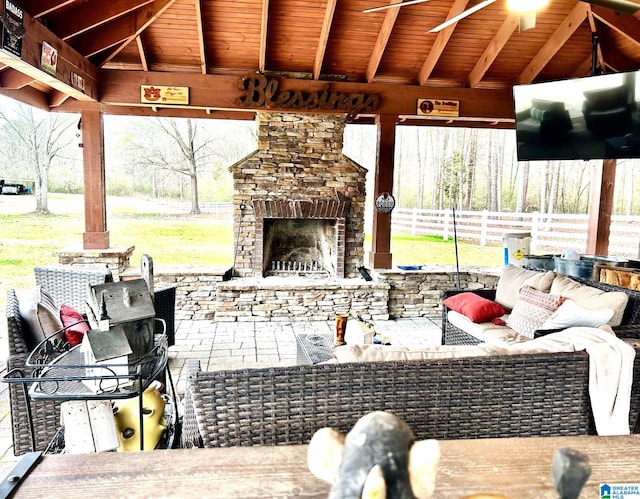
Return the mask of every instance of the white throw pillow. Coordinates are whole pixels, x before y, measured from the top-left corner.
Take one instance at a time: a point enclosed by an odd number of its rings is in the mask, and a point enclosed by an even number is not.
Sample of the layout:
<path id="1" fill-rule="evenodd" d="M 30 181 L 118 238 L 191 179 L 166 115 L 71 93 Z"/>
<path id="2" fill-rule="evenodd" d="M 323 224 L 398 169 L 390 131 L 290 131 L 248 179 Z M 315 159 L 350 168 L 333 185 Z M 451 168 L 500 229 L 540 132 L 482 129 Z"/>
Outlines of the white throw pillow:
<path id="1" fill-rule="evenodd" d="M 588 327 L 596 327 L 608 323 L 614 315 L 614 310 L 609 308 L 600 309 L 596 310 L 584 308 L 571 299 L 567 299 L 539 328 L 541 330 L 551 330 L 564 329 L 577 326 Z"/>
<path id="2" fill-rule="evenodd" d="M 579 283 L 561 275 L 557 275 L 553 281 L 550 292 L 554 294 L 563 296 L 568 299 L 574 300 L 579 305 L 589 310 L 597 310 L 605 308 L 614 310 L 614 313 L 608 324 L 614 327 L 620 325 L 629 297 L 625 292 L 608 292 L 589 286 Z"/>

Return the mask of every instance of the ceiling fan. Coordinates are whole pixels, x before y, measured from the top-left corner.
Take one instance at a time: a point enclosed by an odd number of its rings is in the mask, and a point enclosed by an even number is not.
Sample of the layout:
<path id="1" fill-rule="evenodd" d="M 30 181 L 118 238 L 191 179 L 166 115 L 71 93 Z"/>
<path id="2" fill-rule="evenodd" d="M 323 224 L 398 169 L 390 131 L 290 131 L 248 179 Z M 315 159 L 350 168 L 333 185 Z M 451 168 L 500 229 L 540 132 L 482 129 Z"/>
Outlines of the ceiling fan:
<path id="1" fill-rule="evenodd" d="M 506 0 L 507 9 L 519 13 L 520 21 L 520 31 L 524 31 L 531 28 L 535 27 L 536 16 L 536 12 L 548 4 L 549 0 Z M 580 0 L 586 3 L 598 5 L 623 13 L 633 14 L 640 11 L 640 4 L 630 0 Z M 438 32 L 466 17 L 497 1 L 495 0 L 484 0 L 479 3 L 435 27 L 430 30 L 430 32 Z M 403 2 L 389 4 L 364 10 L 361 12 L 373 12 L 426 2 L 431 0 L 407 0 Z"/>

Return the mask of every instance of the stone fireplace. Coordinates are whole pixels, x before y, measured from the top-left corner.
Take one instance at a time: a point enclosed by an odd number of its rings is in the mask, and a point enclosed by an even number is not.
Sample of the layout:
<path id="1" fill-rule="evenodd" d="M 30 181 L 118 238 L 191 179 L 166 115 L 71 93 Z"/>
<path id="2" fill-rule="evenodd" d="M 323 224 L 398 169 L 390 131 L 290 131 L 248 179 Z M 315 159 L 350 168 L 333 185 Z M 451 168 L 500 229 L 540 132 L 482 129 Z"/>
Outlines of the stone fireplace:
<path id="1" fill-rule="evenodd" d="M 249 277 L 286 276 L 295 275 L 303 277 L 356 277 L 364 257 L 364 214 L 366 169 L 342 154 L 344 117 L 339 115 L 302 115 L 267 113 L 257 113 L 259 150 L 231 167 L 234 181 L 234 228 L 237 238 L 234 272 L 238 276 Z"/>

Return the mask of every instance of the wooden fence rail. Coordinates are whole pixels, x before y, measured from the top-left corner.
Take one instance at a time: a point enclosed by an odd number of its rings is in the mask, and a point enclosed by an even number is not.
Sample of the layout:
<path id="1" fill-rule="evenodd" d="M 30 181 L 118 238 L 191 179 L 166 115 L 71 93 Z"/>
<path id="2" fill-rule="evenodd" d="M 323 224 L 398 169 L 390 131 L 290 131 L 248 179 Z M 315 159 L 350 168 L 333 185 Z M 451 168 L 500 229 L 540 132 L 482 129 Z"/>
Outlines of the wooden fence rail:
<path id="1" fill-rule="evenodd" d="M 551 214 L 477 211 L 461 211 L 455 210 L 455 228 L 458 239 L 483 245 L 502 245 L 505 234 L 526 232 L 531 234 L 531 253 L 538 254 L 542 252 L 557 253 L 570 248 L 582 253 L 586 253 L 588 214 Z M 426 235 L 441 236 L 446 240 L 454 237 L 454 214 L 452 210 L 405 209 L 397 208 L 392 213 L 392 233 L 404 233 L 417 236 Z M 609 255 L 630 258 L 640 258 L 640 216 L 632 216 L 612 215 L 611 220 Z"/>

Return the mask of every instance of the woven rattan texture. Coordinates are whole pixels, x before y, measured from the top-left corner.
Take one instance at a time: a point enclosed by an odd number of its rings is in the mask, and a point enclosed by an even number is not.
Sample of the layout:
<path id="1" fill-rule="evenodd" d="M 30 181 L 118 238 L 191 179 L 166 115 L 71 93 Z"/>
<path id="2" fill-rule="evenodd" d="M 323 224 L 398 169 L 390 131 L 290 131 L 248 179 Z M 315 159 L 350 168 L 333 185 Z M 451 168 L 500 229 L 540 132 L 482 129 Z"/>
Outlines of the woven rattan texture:
<path id="1" fill-rule="evenodd" d="M 448 322 L 448 314 L 449 308 L 444 305 L 442 307 L 442 345 L 476 345 L 481 343 L 481 341 L 468 333 Z M 484 298 L 491 300 L 495 300 L 496 290 L 494 289 L 480 289 L 474 290 L 472 292 Z M 444 291 L 442 299 L 445 299 L 451 296 L 464 292 L 468 292 L 471 290 L 455 290 L 451 291 Z"/>
<path id="2" fill-rule="evenodd" d="M 494 437 L 578 435 L 594 432 L 588 393 L 588 358 L 585 352 L 567 353 L 421 361 L 401 363 L 389 362 L 301 366 L 232 371 L 198 372 L 189 376 L 187 383 L 190 390 L 199 429 L 206 447 L 290 444 L 307 443 L 317 429 L 328 426 L 347 432 L 359 417 L 371 411 L 382 410 L 394 412 L 409 424 L 418 438 L 452 439 Z"/>
<path id="3" fill-rule="evenodd" d="M 89 269 L 85 268 L 75 268 L 71 266 L 47 266 L 43 267 L 34 267 L 34 271 L 36 284 L 41 285 L 49 292 L 58 306 L 65 305 L 72 307 L 81 313 L 85 313 L 86 309 L 87 295 L 87 290 L 90 285 L 102 284 L 112 281 L 112 274 L 108 269 L 104 268 Z"/>

